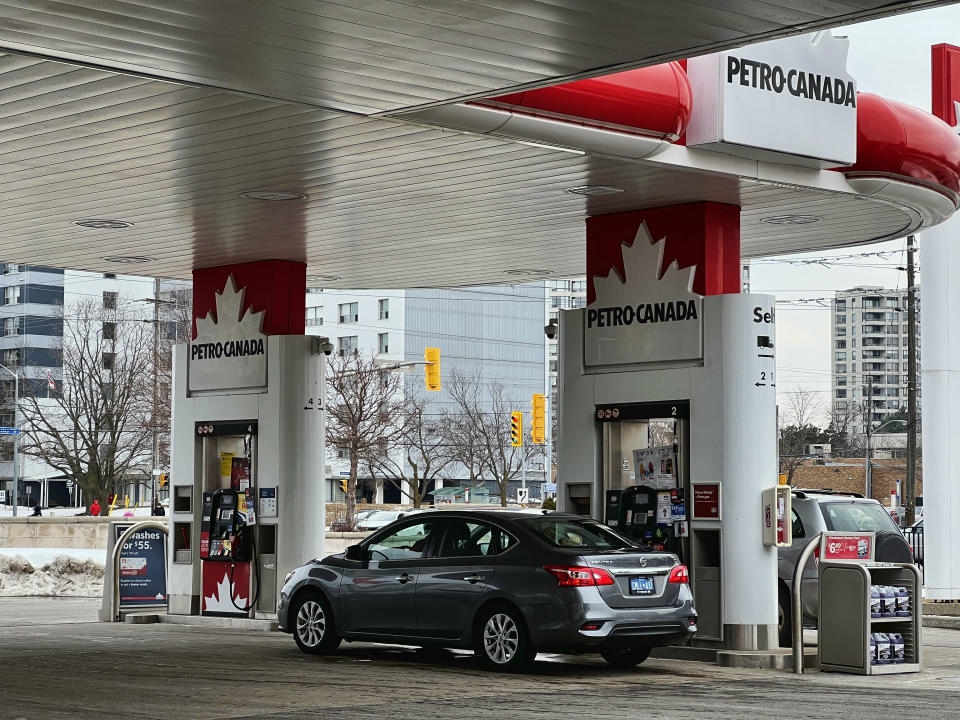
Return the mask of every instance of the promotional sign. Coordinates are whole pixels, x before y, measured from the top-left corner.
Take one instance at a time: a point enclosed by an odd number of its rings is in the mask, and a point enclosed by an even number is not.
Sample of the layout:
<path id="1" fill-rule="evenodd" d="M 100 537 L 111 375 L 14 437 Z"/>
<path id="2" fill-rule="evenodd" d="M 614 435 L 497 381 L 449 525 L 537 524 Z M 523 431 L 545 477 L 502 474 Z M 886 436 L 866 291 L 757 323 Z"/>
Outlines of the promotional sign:
<path id="1" fill-rule="evenodd" d="M 765 42 L 710 55 L 692 58 L 687 63 L 687 73 L 695 101 L 686 137 L 687 145 L 747 157 L 785 160 L 784 155 L 793 156 L 795 163 L 819 167 L 852 164 L 856 161 L 857 139 L 857 101 L 855 80 L 846 70 L 848 40 L 824 31 Z"/>
<path id="2" fill-rule="evenodd" d="M 206 316 L 196 320 L 197 336 L 190 343 L 188 377 L 190 391 L 238 389 L 265 387 L 267 380 L 267 335 L 261 331 L 264 311 L 244 310 L 244 289 L 238 290 L 232 275 L 227 278 L 225 286 L 215 297 L 216 313 L 208 312 Z"/>
<path id="3" fill-rule="evenodd" d="M 205 614 L 228 616 L 247 616 L 248 611 L 243 609 L 250 604 L 250 562 L 229 563 L 225 562 L 205 562 L 202 567 L 202 606 L 201 611 Z"/>
<path id="4" fill-rule="evenodd" d="M 649 485 L 658 489 L 671 489 L 676 487 L 676 457 L 672 445 L 634 450 L 633 455 L 636 478 L 638 484 Z"/>
<path id="5" fill-rule="evenodd" d="M 119 556 L 119 596 L 121 608 L 165 605 L 167 600 L 166 579 L 166 535 L 157 529 L 145 529 L 133 534 L 121 548 Z M 114 525 L 117 540 L 132 524 L 118 524 Z"/>
<path id="6" fill-rule="evenodd" d="M 721 520 L 720 487 L 719 483 L 702 484 L 694 483 L 692 486 L 692 503 L 693 519 L 698 520 Z"/>
<path id="7" fill-rule="evenodd" d="M 871 532 L 856 533 L 836 532 L 831 531 L 822 533 L 820 549 L 820 561 L 826 561 L 849 560 L 865 562 L 873 562 L 875 554 L 875 533 Z"/>

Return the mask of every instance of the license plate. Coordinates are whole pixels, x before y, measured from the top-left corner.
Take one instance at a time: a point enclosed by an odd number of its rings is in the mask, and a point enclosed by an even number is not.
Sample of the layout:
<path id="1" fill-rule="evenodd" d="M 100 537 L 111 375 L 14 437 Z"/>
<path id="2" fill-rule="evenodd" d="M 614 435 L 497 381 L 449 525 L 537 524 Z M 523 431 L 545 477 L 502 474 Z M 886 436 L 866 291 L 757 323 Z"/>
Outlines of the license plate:
<path id="1" fill-rule="evenodd" d="M 648 577 L 630 577 L 630 595 L 652 595 L 655 590 L 654 582 L 652 578 Z"/>

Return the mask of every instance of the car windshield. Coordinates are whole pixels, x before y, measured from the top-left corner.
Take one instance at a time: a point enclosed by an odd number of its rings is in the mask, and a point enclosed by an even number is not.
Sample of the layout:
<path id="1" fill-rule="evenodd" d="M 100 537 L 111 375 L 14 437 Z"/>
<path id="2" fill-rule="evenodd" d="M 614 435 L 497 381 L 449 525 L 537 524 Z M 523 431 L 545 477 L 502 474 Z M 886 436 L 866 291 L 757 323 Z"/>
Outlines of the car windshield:
<path id="1" fill-rule="evenodd" d="M 367 516 L 364 520 L 366 522 L 377 522 L 388 523 L 397 519 L 399 515 L 399 512 L 393 511 L 374 511 Z"/>
<path id="2" fill-rule="evenodd" d="M 637 547 L 631 542 L 597 521 L 540 517 L 521 521 L 540 537 L 550 544 L 557 547 L 570 547 L 593 550 L 622 549 Z"/>
<path id="3" fill-rule="evenodd" d="M 884 508 L 880 504 L 860 502 L 829 502 L 821 504 L 825 522 L 828 529 L 834 531 L 857 532 L 873 532 L 897 530 L 897 526 Z"/>

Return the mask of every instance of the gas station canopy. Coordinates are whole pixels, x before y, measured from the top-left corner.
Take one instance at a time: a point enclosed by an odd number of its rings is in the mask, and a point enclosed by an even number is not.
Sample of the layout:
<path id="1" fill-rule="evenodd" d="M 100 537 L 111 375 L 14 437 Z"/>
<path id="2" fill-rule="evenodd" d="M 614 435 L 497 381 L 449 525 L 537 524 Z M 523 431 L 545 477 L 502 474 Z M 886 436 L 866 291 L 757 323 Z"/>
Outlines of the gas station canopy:
<path id="1" fill-rule="evenodd" d="M 648 157 L 617 150 L 486 134 L 444 122 L 438 112 L 473 101 L 708 53 L 744 44 L 945 3 L 850 0 L 812 5 L 798 2 L 640 3 L 515 0 L 509 3 L 437 2 L 259 2 L 201 3 L 137 0 L 129 2 L 55 2 L 42 5 L 0 1 L 0 164 L 0 226 L 6 260 L 71 268 L 188 278 L 194 268 L 273 258 L 307 262 L 312 284 L 351 288 L 486 283 L 584 273 L 584 216 L 702 199 L 741 206 L 743 256 L 793 252 L 900 236 L 954 208 L 916 208 L 916 204 L 863 200 L 878 187 L 856 186 L 840 173 L 739 159 L 671 144 Z M 617 188 L 611 195 L 580 195 L 567 190 L 587 185 Z M 816 217 L 810 225 L 770 222 L 785 215 Z"/>

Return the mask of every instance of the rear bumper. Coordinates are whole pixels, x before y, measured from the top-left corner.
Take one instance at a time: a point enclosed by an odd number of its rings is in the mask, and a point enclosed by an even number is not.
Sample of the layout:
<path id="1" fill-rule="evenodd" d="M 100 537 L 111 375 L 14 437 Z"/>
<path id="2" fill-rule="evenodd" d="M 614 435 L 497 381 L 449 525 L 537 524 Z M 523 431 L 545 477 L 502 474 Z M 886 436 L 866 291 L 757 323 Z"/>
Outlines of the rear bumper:
<path id="1" fill-rule="evenodd" d="M 639 647 L 654 647 L 684 643 L 691 639 L 697 631 L 697 618 L 689 588 L 684 588 L 675 606 L 628 609 L 609 608 L 595 589 L 579 588 L 581 601 L 575 612 L 567 616 L 564 623 L 531 623 L 531 640 L 538 651 L 553 652 L 596 652 L 600 650 Z M 585 630 L 581 629 L 585 624 L 600 625 L 597 629 Z"/>

